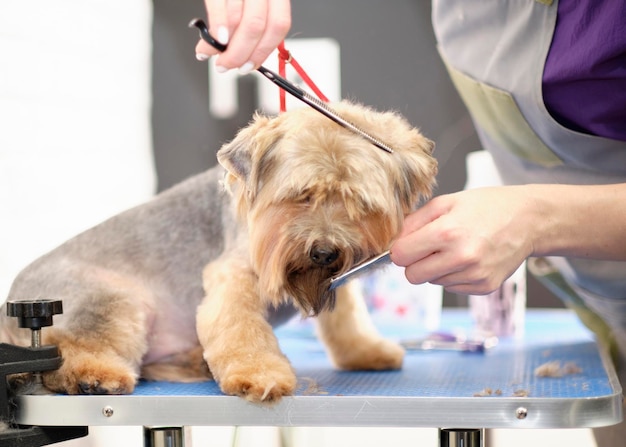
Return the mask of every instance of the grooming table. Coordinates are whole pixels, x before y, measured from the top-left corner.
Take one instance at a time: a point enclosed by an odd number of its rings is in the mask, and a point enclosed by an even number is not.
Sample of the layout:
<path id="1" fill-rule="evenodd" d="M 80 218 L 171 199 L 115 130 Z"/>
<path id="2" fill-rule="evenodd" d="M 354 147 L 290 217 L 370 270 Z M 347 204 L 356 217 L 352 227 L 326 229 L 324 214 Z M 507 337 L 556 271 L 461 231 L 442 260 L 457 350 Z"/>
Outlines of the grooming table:
<path id="1" fill-rule="evenodd" d="M 28 425 L 153 426 L 368 426 L 484 428 L 579 428 L 611 425 L 622 421 L 622 403 L 621 388 L 605 351 L 597 345 L 592 334 L 567 310 L 527 310 L 525 335 L 521 340 L 501 339 L 497 346 L 483 354 L 448 351 L 408 351 L 402 371 L 385 372 L 343 372 L 333 369 L 309 322 L 292 321 L 276 331 L 284 351 L 294 365 L 299 381 L 297 394 L 269 407 L 254 405 L 240 398 L 222 395 L 214 382 L 183 384 L 156 382 L 141 382 L 132 395 L 120 396 L 101 395 L 79 396 L 53 395 L 31 395 L 19 397 L 17 422 Z M 467 310 L 445 309 L 440 329 L 447 331 L 471 330 L 472 323 Z M 574 365 L 580 371 L 558 377 L 536 377 L 536 367 L 551 361 Z M 419 337 L 420 331 L 406 322 L 390 324 L 380 323 L 379 327 L 386 336 L 396 339 Z"/>

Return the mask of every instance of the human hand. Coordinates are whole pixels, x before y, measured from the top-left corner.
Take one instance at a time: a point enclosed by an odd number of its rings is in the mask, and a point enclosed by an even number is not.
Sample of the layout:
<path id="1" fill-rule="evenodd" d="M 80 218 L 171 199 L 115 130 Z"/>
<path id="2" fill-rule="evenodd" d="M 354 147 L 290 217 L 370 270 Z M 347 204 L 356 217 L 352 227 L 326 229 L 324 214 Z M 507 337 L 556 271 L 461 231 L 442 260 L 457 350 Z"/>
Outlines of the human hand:
<path id="1" fill-rule="evenodd" d="M 405 273 L 408 280 L 415 284 L 427 282 L 444 286 L 450 292 L 466 294 L 486 294 L 498 288 L 521 264 L 533 252 L 532 231 L 537 222 L 533 222 L 533 197 L 525 193 L 524 187 L 507 186 L 503 187 L 475 189 L 436 197 L 406 218 L 403 229 L 391 248 L 391 259 L 395 264 L 406 267 Z"/>
<path id="2" fill-rule="evenodd" d="M 289 0 L 205 0 L 210 32 L 220 43 L 228 44 L 227 50 L 220 54 L 216 61 L 216 68 L 218 72 L 223 72 L 237 67 L 242 74 L 248 73 L 262 64 L 269 55 L 285 37 L 291 27 L 291 9 Z M 196 57 L 200 60 L 206 60 L 219 52 L 201 39 L 196 46 Z"/>

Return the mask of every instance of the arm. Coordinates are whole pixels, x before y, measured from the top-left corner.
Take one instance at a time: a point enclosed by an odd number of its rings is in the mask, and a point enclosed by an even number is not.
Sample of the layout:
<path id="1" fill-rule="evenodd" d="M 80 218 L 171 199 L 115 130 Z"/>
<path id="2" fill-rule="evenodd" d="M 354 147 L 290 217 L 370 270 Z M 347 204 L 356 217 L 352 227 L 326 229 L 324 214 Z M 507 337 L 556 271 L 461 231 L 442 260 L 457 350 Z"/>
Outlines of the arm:
<path id="1" fill-rule="evenodd" d="M 392 247 L 392 261 L 406 268 L 407 278 L 413 283 L 429 282 L 442 285 L 452 292 L 470 294 L 484 294 L 496 289 L 527 257 L 550 255 L 626 261 L 626 184 L 602 185 L 541 185 L 508 186 L 471 190 L 437 197 L 406 218 L 404 228 Z"/>
<path id="2" fill-rule="evenodd" d="M 224 44 L 228 44 L 228 49 L 217 58 L 216 65 L 219 72 L 238 67 L 243 74 L 247 73 L 262 64 L 269 55 L 285 37 L 291 25 L 290 0 L 256 0 L 252 1 L 234 0 L 205 0 L 210 31 L 217 40 Z M 200 60 L 205 60 L 218 52 L 201 39 L 196 46 L 196 57 Z"/>

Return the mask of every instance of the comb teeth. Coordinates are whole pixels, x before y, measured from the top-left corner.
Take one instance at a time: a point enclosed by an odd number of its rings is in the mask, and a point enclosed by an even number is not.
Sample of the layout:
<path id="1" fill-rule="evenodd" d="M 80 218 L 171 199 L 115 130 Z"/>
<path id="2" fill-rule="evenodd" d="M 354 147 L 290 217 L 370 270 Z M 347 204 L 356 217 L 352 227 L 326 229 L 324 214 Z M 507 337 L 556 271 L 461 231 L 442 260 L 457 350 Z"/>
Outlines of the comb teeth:
<path id="1" fill-rule="evenodd" d="M 394 153 L 393 149 L 378 139 L 351 122 L 346 120 L 325 103 L 303 91 L 302 94 L 304 98 L 310 105 L 338 124 L 354 133 L 359 135 L 367 140 L 377 147 L 389 153 Z"/>
<path id="2" fill-rule="evenodd" d="M 331 278 L 330 283 L 329 290 L 333 290 L 349 281 L 350 280 L 358 277 L 371 270 L 385 265 L 391 262 L 389 249 L 379 255 L 368 259 L 358 264 L 343 274 Z"/>

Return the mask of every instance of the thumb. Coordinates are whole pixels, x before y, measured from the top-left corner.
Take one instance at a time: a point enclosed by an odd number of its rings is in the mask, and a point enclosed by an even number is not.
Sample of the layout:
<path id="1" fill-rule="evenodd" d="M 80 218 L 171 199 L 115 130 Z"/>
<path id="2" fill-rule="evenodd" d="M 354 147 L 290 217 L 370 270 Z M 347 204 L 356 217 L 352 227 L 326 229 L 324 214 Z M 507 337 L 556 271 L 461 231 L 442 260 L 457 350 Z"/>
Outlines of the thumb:
<path id="1" fill-rule="evenodd" d="M 445 200 L 445 196 L 441 196 L 431 200 L 405 218 L 402 229 L 397 238 L 401 238 L 418 230 L 433 221 L 437 219 L 442 215 L 447 213 L 450 207 L 447 204 Z"/>
<path id="2" fill-rule="evenodd" d="M 391 246 L 391 258 L 395 265 L 407 266 L 424 258 L 437 251 L 437 238 L 433 237 L 433 231 L 436 230 L 428 225 L 448 212 L 449 206 L 446 199 L 441 196 L 441 198 L 435 198 L 405 218 L 403 229 Z"/>

